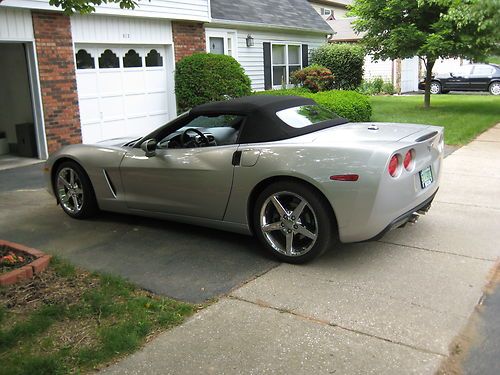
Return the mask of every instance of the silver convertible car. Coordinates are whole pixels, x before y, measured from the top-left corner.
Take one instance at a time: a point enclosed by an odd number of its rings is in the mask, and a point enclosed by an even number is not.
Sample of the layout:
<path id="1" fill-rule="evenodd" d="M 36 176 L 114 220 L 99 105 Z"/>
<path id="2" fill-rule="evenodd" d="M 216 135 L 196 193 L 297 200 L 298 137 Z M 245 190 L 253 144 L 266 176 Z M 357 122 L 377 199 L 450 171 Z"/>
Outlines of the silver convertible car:
<path id="1" fill-rule="evenodd" d="M 434 126 L 390 123 L 350 123 L 307 98 L 288 96 L 254 96 L 200 105 L 147 135 L 136 139 L 115 139 L 91 145 L 85 144 L 66 146 L 48 159 L 45 170 L 50 191 L 67 214 L 76 219 L 86 218 L 101 210 L 146 216 L 255 235 L 267 249 L 283 261 L 298 263 L 304 262 L 334 247 L 337 242 L 347 243 L 378 239 L 391 229 L 403 226 L 428 210 L 438 189 L 443 153 L 443 128 Z"/>

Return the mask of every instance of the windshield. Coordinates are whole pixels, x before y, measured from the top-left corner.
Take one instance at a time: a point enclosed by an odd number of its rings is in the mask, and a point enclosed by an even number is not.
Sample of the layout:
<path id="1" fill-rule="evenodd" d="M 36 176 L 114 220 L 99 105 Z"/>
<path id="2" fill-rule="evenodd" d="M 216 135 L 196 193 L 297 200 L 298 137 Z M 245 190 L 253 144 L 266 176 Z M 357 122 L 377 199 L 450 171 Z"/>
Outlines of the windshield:
<path id="1" fill-rule="evenodd" d="M 326 121 L 340 119 L 340 117 L 328 109 L 318 105 L 304 105 L 285 109 L 277 112 L 276 115 L 284 122 L 288 125 L 294 128 L 302 128 Z"/>

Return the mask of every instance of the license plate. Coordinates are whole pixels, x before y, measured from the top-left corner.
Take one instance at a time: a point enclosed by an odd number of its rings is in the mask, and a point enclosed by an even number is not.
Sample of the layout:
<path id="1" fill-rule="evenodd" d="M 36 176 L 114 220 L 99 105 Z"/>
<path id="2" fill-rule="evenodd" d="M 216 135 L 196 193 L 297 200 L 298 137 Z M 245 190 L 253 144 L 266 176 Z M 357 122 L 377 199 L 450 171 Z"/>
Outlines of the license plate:
<path id="1" fill-rule="evenodd" d="M 431 168 L 430 166 L 426 168 L 419 172 L 420 176 L 421 187 L 424 189 L 425 188 L 431 185 L 433 181 L 433 177 Z"/>

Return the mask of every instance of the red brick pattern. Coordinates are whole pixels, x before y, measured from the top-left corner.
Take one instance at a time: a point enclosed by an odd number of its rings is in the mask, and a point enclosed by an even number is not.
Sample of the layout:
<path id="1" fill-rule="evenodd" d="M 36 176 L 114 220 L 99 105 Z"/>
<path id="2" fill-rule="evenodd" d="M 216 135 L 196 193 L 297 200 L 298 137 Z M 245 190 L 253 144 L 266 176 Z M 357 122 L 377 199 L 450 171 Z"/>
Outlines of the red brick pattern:
<path id="1" fill-rule="evenodd" d="M 187 56 L 191 55 L 196 52 L 206 52 L 205 33 L 204 28 L 202 23 L 184 22 L 172 22 L 172 28 L 174 47 L 175 58 L 176 62 Z"/>
<path id="2" fill-rule="evenodd" d="M 32 11 L 32 16 L 35 39 L 45 124 L 45 128 L 49 153 L 53 153 L 64 145 L 81 142 L 80 120 L 73 51 L 70 21 L 70 17 L 58 12 L 44 12 Z"/>

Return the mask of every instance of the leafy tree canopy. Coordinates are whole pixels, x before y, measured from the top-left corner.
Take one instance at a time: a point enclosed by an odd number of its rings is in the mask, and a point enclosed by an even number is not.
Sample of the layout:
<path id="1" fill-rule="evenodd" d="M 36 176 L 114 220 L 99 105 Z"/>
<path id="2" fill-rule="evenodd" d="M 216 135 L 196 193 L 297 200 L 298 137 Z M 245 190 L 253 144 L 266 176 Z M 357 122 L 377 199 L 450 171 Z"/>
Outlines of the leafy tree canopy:
<path id="1" fill-rule="evenodd" d="M 354 24 L 355 31 L 364 33 L 363 42 L 369 51 L 376 58 L 386 59 L 407 58 L 418 56 L 425 62 L 428 73 L 426 79 L 428 89 L 431 77 L 430 72 L 437 58 L 460 57 L 477 60 L 494 53 L 498 50 L 500 34 L 499 30 L 500 26 L 500 0 L 355 0 L 350 11 L 351 15 L 358 17 Z M 428 105 L 428 98 L 430 94 L 426 91 L 426 108 Z"/>
<path id="2" fill-rule="evenodd" d="M 49 0 L 49 5 L 60 7 L 66 14 L 70 15 L 74 13 L 80 13 L 85 14 L 90 13 L 95 11 L 95 7 L 104 4 L 119 4 L 121 9 L 133 9 L 137 6 L 137 2 L 133 0 Z"/>

